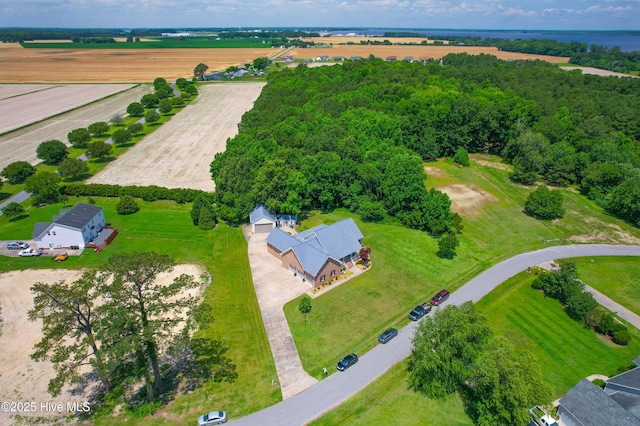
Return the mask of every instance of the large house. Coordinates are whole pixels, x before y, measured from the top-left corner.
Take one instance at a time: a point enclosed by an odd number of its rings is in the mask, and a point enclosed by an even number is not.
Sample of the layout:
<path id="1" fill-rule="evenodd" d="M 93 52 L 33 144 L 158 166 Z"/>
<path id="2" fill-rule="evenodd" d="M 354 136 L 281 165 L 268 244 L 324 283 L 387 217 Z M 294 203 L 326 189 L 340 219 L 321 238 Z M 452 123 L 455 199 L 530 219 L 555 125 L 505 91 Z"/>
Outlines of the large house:
<path id="1" fill-rule="evenodd" d="M 59 216 L 54 216 L 51 222 L 37 222 L 34 227 L 33 236 L 37 247 L 45 249 L 48 248 L 75 248 L 84 249 L 88 243 L 94 239 L 102 230 L 106 223 L 102 207 L 80 202 L 69 210 L 61 210 Z"/>
<path id="2" fill-rule="evenodd" d="M 353 220 L 349 218 L 330 225 L 320 225 L 296 235 L 291 235 L 275 227 L 266 238 L 268 251 L 282 262 L 282 266 L 316 287 L 339 276 L 342 269 L 355 266 L 355 262 L 359 257 L 359 251 L 362 247 L 363 235 Z"/>

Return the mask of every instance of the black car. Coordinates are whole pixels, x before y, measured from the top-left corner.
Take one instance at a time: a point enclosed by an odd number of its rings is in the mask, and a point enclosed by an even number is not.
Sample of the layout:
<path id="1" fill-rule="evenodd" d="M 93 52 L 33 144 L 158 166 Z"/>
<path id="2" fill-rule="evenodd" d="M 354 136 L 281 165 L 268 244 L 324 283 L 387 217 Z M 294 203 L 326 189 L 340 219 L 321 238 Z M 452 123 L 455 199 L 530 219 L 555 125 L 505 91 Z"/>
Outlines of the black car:
<path id="1" fill-rule="evenodd" d="M 379 343 L 384 344 L 388 342 L 392 339 L 398 335 L 398 331 L 394 328 L 390 328 L 383 332 L 378 338 Z"/>
<path id="2" fill-rule="evenodd" d="M 343 371 L 350 367 L 356 363 L 358 362 L 358 358 L 356 354 L 353 353 L 346 356 L 337 364 L 337 368 L 339 371 Z"/>
<path id="3" fill-rule="evenodd" d="M 423 304 L 417 306 L 411 311 L 409 315 L 409 319 L 413 321 L 417 321 L 431 311 L 432 307 L 427 303 L 423 303 Z"/>

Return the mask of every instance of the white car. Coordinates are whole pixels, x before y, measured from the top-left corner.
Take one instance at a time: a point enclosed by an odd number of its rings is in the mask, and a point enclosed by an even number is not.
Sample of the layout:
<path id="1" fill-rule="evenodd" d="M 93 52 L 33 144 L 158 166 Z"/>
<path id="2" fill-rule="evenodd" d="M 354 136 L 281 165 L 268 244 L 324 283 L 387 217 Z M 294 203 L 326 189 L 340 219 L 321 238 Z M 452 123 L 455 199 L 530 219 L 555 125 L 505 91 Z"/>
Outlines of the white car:
<path id="1" fill-rule="evenodd" d="M 42 249 L 38 249 L 36 250 L 32 248 L 27 248 L 29 249 L 22 250 L 19 254 L 20 257 L 24 257 L 39 256 L 42 254 Z"/>
<path id="2" fill-rule="evenodd" d="M 205 426 L 222 424 L 227 422 L 227 415 L 225 411 L 214 411 L 201 415 L 198 419 L 198 426 Z"/>

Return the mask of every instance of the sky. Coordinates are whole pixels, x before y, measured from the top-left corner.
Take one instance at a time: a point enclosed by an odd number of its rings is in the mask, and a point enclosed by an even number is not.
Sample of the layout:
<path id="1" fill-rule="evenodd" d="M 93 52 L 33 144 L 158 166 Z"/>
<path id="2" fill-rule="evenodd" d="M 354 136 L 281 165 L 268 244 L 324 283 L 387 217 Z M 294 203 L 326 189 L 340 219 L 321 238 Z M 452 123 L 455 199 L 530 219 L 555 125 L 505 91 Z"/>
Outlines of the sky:
<path id="1" fill-rule="evenodd" d="M 433 0 L 0 0 L 0 27 L 114 28 L 276 27 L 340 27 L 490 29 L 556 30 L 640 30 L 640 0 Z"/>

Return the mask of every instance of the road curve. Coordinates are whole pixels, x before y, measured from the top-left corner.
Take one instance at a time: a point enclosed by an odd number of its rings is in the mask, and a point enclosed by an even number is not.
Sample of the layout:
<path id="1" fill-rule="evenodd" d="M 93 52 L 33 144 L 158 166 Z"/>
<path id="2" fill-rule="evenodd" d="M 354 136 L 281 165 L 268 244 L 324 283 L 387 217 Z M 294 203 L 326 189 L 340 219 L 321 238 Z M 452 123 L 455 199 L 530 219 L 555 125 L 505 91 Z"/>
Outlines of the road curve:
<path id="1" fill-rule="evenodd" d="M 333 374 L 301 393 L 272 406 L 232 422 L 235 425 L 254 425 L 258 424 L 262 426 L 303 425 L 327 412 L 364 388 L 394 365 L 408 356 L 411 351 L 411 340 L 416 323 L 412 323 L 399 330 L 399 335 L 386 345 L 378 345 L 362 356 L 357 364 L 344 372 Z M 514 256 L 488 269 L 451 294 L 448 303 L 459 304 L 469 301 L 476 302 L 504 281 L 531 266 L 556 259 L 587 256 L 640 256 L 640 246 L 628 246 L 595 244 L 593 245 L 578 245 L 556 246 Z"/>

